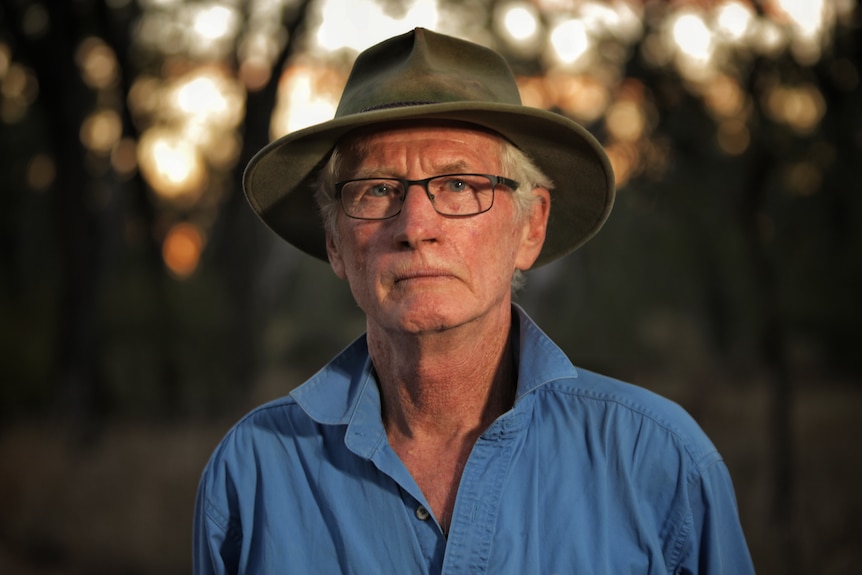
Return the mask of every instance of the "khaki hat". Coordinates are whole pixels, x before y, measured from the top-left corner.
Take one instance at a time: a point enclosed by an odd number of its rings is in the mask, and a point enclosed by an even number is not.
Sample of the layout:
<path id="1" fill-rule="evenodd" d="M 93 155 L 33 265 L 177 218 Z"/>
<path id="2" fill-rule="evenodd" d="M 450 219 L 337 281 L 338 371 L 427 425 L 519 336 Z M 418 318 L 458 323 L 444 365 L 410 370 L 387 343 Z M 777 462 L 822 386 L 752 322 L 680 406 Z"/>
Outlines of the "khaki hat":
<path id="1" fill-rule="evenodd" d="M 314 197 L 317 176 L 339 139 L 355 129 L 394 121 L 417 120 L 442 120 L 466 122 L 497 132 L 526 153 L 553 182 L 550 220 L 543 249 L 534 267 L 546 264 L 577 249 L 598 232 L 611 211 L 615 194 L 613 173 L 603 148 L 585 128 L 559 114 L 522 105 L 514 75 L 505 60 L 491 49 L 419 28 L 409 33 L 392 38 L 363 51 L 355 62 L 333 120 L 293 132 L 269 144 L 253 157 L 244 174 L 244 192 L 253 209 L 267 225 L 290 244 L 319 259 L 327 261 L 323 225 Z"/>

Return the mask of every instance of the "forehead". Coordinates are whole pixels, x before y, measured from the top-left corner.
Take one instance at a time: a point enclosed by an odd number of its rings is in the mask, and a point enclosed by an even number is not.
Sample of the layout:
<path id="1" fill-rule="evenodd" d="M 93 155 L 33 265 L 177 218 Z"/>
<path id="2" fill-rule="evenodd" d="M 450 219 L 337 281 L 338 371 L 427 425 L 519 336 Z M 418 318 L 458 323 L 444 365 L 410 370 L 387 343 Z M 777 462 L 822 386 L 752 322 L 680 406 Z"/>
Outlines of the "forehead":
<path id="1" fill-rule="evenodd" d="M 494 132 L 475 125 L 455 122 L 437 122 L 424 121 L 406 123 L 390 124 L 357 130 L 344 137 L 336 147 L 347 168 L 378 163 L 388 166 L 391 162 L 406 162 L 413 156 L 420 156 L 425 163 L 479 168 L 483 164 L 489 168 L 499 166 L 504 140 Z"/>

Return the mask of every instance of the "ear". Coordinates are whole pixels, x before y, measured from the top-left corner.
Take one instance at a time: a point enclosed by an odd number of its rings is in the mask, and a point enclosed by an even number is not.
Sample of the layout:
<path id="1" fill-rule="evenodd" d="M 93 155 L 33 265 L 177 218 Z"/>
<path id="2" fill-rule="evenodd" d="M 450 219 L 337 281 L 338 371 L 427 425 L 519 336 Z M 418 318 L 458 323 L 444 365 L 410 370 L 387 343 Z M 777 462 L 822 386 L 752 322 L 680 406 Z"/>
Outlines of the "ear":
<path id="1" fill-rule="evenodd" d="M 336 275 L 342 280 L 346 279 L 344 260 L 339 248 L 336 238 L 327 229 L 326 234 L 326 248 L 327 254 L 331 267 Z"/>
<path id="2" fill-rule="evenodd" d="M 529 269 L 536 260 L 541 252 L 545 239 L 550 211 L 551 197 L 550 192 L 544 187 L 535 187 L 532 192 L 536 196 L 532 202 L 528 213 L 525 217 L 523 232 L 521 243 L 516 259 L 516 268 L 523 271 Z"/>

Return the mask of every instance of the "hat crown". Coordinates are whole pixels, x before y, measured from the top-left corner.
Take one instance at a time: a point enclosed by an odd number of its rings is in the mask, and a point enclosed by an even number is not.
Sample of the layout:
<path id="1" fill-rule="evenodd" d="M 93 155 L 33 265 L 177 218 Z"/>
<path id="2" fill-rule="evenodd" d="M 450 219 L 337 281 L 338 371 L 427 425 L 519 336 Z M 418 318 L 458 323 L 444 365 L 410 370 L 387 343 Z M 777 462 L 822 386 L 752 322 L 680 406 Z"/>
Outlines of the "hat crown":
<path id="1" fill-rule="evenodd" d="M 477 101 L 521 105 L 521 100 L 516 81 L 508 63 L 496 52 L 479 45 L 418 28 L 408 33 L 391 39 L 367 49 L 358 56 L 347 82 L 335 115 L 336 118 L 369 111 L 418 105 L 465 101 Z"/>

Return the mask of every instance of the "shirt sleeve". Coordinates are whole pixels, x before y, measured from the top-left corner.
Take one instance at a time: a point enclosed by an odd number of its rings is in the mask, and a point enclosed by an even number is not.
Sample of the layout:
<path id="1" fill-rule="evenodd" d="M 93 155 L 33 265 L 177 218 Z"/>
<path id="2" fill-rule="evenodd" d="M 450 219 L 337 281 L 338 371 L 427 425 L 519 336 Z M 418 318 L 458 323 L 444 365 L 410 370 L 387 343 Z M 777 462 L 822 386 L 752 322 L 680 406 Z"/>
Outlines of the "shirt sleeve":
<path id="1" fill-rule="evenodd" d="M 232 541 L 226 520 L 217 512 L 208 499 L 207 494 L 207 474 L 206 471 L 199 485 L 195 507 L 193 523 L 193 575 L 224 575 L 235 574 L 237 569 L 235 546 Z"/>
<path id="2" fill-rule="evenodd" d="M 681 557 L 679 565 L 675 572 L 680 575 L 754 575 L 754 568 L 739 519 L 735 495 L 729 473 L 723 461 L 719 459 L 711 463 L 700 473 L 693 476 L 688 488 L 690 509 L 689 528 L 681 544 Z"/>

